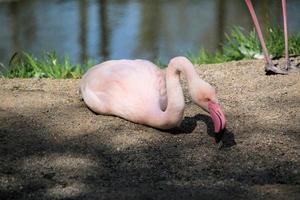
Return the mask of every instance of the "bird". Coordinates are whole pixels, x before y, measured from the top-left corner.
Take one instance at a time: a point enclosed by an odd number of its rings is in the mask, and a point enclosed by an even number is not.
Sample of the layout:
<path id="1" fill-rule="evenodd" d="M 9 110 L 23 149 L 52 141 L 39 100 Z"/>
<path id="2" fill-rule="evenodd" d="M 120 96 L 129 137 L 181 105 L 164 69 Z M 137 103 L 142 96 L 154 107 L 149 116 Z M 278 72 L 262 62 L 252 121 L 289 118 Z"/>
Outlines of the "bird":
<path id="1" fill-rule="evenodd" d="M 117 116 L 132 122 L 164 130 L 171 129 L 179 126 L 183 118 L 185 103 L 184 97 L 180 82 L 180 76 L 184 75 L 187 80 L 189 92 L 191 96 L 192 101 L 205 111 L 211 115 L 215 133 L 219 133 L 226 128 L 226 118 L 217 97 L 215 88 L 205 81 L 200 78 L 193 65 L 186 57 L 178 56 L 171 59 L 166 69 L 161 69 L 153 63 L 147 60 L 138 59 L 134 60 L 123 59 L 119 60 L 108 60 L 92 67 L 84 74 L 80 82 L 80 90 L 83 100 L 89 109 L 98 114 Z"/>
<path id="2" fill-rule="evenodd" d="M 285 51 L 285 65 L 284 70 L 281 69 L 275 66 L 272 61 L 269 55 L 261 29 L 254 9 L 251 0 L 245 0 L 245 2 L 248 8 L 255 27 L 261 45 L 265 60 L 266 64 L 265 69 L 266 74 L 270 75 L 271 74 L 279 74 L 284 75 L 288 74 L 289 71 L 300 68 L 299 67 L 299 66 L 292 65 L 289 58 L 288 49 L 288 36 L 287 19 L 286 4 L 286 0 L 281 0 L 282 6 L 283 19 L 284 31 Z"/>

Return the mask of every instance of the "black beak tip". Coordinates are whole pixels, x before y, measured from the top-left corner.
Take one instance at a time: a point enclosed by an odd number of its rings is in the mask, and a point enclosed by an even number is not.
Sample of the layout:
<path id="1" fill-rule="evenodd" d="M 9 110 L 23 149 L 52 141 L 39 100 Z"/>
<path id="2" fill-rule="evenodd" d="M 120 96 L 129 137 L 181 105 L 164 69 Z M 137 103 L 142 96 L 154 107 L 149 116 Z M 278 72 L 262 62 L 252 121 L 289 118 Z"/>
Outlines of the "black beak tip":
<path id="1" fill-rule="evenodd" d="M 216 143 L 218 144 L 222 139 L 224 135 L 225 131 L 225 129 L 222 130 L 218 131 L 220 132 L 214 132 L 214 134 L 215 136 L 214 135 Z"/>

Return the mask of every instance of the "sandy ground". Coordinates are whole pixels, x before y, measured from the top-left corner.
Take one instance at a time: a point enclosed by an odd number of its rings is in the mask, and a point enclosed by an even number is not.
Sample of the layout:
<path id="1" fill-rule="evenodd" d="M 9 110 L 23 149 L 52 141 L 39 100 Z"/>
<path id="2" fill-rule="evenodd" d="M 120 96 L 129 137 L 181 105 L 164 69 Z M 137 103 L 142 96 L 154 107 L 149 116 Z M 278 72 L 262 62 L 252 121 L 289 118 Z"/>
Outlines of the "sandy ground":
<path id="1" fill-rule="evenodd" d="M 20 79 L 0 79 L 0 199 L 208 199 L 300 199 L 300 71 L 284 76 L 264 76 L 263 61 L 242 61 L 215 65 L 204 65 L 197 67 L 200 76 L 216 87 L 228 121 L 228 126 L 219 143 L 215 142 L 211 118 L 187 98 L 185 116 L 181 126 L 173 130 L 163 132 L 149 127 L 132 123 L 116 117 L 95 115 L 83 103 L 78 92 L 78 80 Z"/>

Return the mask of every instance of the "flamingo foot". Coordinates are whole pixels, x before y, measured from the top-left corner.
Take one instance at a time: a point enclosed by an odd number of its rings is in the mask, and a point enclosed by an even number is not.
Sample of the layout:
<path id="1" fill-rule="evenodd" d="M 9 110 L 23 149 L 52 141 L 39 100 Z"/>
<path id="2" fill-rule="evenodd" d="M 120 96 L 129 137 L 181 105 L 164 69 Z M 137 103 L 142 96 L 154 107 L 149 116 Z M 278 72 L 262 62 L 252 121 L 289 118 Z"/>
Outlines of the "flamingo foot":
<path id="1" fill-rule="evenodd" d="M 286 71 L 290 71 L 293 72 L 300 69 L 299 63 L 298 65 L 296 65 L 292 64 L 290 60 L 287 60 L 285 66 Z"/>
<path id="2" fill-rule="evenodd" d="M 279 74 L 282 75 L 286 75 L 289 73 L 285 70 L 281 70 L 280 68 L 276 67 L 272 64 L 266 64 L 265 70 L 266 74 L 267 75 L 275 75 Z"/>

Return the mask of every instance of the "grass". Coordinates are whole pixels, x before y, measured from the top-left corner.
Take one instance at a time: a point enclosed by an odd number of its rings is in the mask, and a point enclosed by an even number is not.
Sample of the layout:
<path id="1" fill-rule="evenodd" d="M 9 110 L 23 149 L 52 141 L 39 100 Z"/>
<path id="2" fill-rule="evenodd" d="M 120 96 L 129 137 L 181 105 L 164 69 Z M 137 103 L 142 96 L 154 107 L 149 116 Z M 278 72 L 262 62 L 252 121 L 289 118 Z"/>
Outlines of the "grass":
<path id="1" fill-rule="evenodd" d="M 44 52 L 41 58 L 37 58 L 32 55 L 25 52 L 13 54 L 8 67 L 4 67 L 0 62 L 0 77 L 17 78 L 52 78 L 56 79 L 71 78 L 77 79 L 82 77 L 86 70 L 96 63 L 92 61 L 89 61 L 83 64 L 79 64 L 71 65 L 70 59 L 67 55 L 63 59 L 59 59 L 55 52 Z M 226 39 L 221 49 L 213 53 L 209 53 L 202 47 L 197 55 L 189 53 L 187 56 L 194 64 L 202 64 L 219 63 L 237 60 L 256 58 L 262 55 L 260 44 L 256 34 L 254 30 L 247 34 L 241 27 L 234 27 L 230 33 L 231 34 L 226 34 Z M 272 57 L 282 57 L 284 52 L 284 39 L 282 29 L 268 29 L 265 35 L 266 43 L 268 49 Z M 289 51 L 290 55 L 300 55 L 300 31 L 298 34 L 289 36 Z M 161 68 L 167 67 L 158 59 L 153 62 Z"/>
<path id="2" fill-rule="evenodd" d="M 262 56 L 262 52 L 260 44 L 257 36 L 255 30 L 253 30 L 247 35 L 242 28 L 238 27 L 234 27 L 230 33 L 231 34 L 226 34 L 226 38 L 221 50 L 217 51 L 213 53 L 208 53 L 205 49 L 201 48 L 198 55 L 189 54 L 187 55 L 191 61 L 195 64 L 202 64 L 219 63 L 237 60 L 257 58 Z M 283 56 L 284 52 L 284 40 L 283 31 L 280 29 L 268 29 L 265 35 L 266 45 L 270 53 L 273 58 L 278 58 Z M 289 36 L 289 55 L 300 55 L 300 31 L 298 34 Z"/>
<path id="3" fill-rule="evenodd" d="M 89 68 L 96 63 L 92 61 L 89 61 L 84 64 L 76 64 L 72 66 L 69 57 L 65 56 L 61 61 L 58 57 L 55 52 L 44 52 L 41 58 L 39 59 L 30 54 L 23 52 L 20 53 L 15 53 L 10 60 L 8 68 L 2 67 L 3 69 L 1 73 L 3 77 L 14 78 L 46 78 L 63 79 L 68 78 L 77 79 L 81 77 L 86 71 Z"/>

